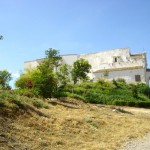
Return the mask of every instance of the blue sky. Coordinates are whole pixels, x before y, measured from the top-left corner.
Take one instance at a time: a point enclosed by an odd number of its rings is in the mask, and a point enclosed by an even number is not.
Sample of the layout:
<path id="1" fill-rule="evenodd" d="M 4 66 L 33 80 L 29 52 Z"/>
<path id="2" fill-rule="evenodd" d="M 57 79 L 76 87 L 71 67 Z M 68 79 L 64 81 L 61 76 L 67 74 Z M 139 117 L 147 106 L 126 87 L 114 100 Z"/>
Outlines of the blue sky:
<path id="1" fill-rule="evenodd" d="M 23 70 L 24 61 L 32 60 L 46 56 L 44 53 L 48 48 L 54 48 L 59 50 L 60 54 L 81 53 L 87 53 L 101 51 L 109 49 L 122 48 L 130 48 L 132 53 L 147 52 L 147 58 L 149 59 L 150 55 L 149 48 L 150 50 L 150 0 L 0 0 L 0 34 L 4 36 L 4 39 L 0 43 L 0 70 L 5 69 L 13 73 L 14 81 L 16 78 Z M 150 59 L 147 63 L 150 64 Z"/>

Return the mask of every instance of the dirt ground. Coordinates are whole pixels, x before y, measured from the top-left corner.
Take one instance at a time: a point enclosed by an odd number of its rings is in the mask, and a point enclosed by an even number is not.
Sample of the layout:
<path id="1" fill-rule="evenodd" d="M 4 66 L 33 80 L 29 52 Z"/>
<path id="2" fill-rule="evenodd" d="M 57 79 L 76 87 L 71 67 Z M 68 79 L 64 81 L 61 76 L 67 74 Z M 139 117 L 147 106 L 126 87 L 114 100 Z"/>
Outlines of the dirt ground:
<path id="1" fill-rule="evenodd" d="M 115 150 L 121 146 L 127 141 L 142 137 L 147 134 L 150 130 L 150 114 L 149 116 L 150 110 L 146 109 L 136 108 L 120 107 L 96 104 L 90 104 L 74 99 L 67 98 L 58 100 L 54 99 L 46 100 L 49 104 L 49 109 L 43 109 L 45 108 L 40 109 L 34 108 L 29 111 L 25 111 L 18 112 L 13 116 L 6 110 L 0 110 L 0 149 L 3 150 L 44 150 L 85 150 Z"/>

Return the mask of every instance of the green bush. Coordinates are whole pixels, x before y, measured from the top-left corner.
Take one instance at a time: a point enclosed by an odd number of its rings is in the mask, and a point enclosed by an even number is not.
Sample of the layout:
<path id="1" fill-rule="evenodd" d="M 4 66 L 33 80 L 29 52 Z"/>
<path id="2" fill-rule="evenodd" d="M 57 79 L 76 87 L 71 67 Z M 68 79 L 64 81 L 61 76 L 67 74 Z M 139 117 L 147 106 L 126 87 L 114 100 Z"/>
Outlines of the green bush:
<path id="1" fill-rule="evenodd" d="M 148 97 L 150 100 L 150 87 L 146 85 L 147 86 L 144 86 L 140 88 L 139 87 L 140 93 L 142 93 Z"/>
<path id="2" fill-rule="evenodd" d="M 35 89 L 15 89 L 13 92 L 16 94 L 24 96 L 31 97 L 31 98 L 34 97 L 39 97 L 39 94 L 37 90 Z"/>
<path id="3" fill-rule="evenodd" d="M 112 82 L 115 86 L 117 88 L 121 88 L 122 89 L 127 88 L 127 85 L 125 79 L 121 78 L 119 78 L 115 80 L 114 78 L 112 81 Z"/>
<path id="4" fill-rule="evenodd" d="M 34 97 L 34 94 L 31 92 L 30 92 L 27 91 L 23 93 L 23 96 L 26 96 L 30 98 Z"/>
<path id="5" fill-rule="evenodd" d="M 33 82 L 31 78 L 31 74 L 28 73 L 24 74 L 20 75 L 20 76 L 19 80 L 18 78 L 15 84 L 15 86 L 22 89 L 26 88 L 31 89 L 33 86 Z"/>
<path id="6" fill-rule="evenodd" d="M 136 85 L 133 85 L 132 88 L 132 93 L 133 97 L 137 99 L 138 97 L 138 89 Z"/>
<path id="7" fill-rule="evenodd" d="M 9 102 L 13 103 L 17 105 L 19 109 L 26 109 L 25 104 L 24 106 L 24 101 L 23 101 L 19 98 L 18 98 L 15 96 L 14 96 L 10 98 L 9 101 Z"/>
<path id="8" fill-rule="evenodd" d="M 41 100 L 35 100 L 32 102 L 35 107 L 40 108 L 49 108 L 48 103 L 46 103 Z"/>
<path id="9" fill-rule="evenodd" d="M 149 108 L 150 108 L 150 101 L 139 101 L 138 103 L 138 107 Z"/>
<path id="10" fill-rule="evenodd" d="M 126 80 L 122 78 L 117 78 L 116 81 L 122 83 L 126 84 Z"/>
<path id="11" fill-rule="evenodd" d="M 0 107 L 4 107 L 5 105 L 5 100 L 1 98 L 0 99 Z"/>
<path id="12" fill-rule="evenodd" d="M 122 100 L 115 100 L 111 103 L 114 105 L 121 106 L 126 106 L 127 104 L 127 102 Z"/>

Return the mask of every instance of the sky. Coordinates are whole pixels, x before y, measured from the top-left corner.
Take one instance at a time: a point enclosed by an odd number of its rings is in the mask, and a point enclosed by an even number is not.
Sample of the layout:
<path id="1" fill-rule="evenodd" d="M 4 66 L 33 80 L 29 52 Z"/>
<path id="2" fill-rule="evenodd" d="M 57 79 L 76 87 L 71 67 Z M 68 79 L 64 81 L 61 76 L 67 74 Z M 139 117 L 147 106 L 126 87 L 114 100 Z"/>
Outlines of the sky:
<path id="1" fill-rule="evenodd" d="M 146 52 L 147 54 L 148 67 L 150 67 L 150 27 L 150 0 L 0 0 L 0 35 L 3 35 L 4 39 L 0 41 L 0 70 L 6 69 L 12 73 L 13 79 L 10 85 L 13 85 L 15 80 L 24 70 L 24 62 L 45 57 L 45 50 L 52 48 L 59 50 L 60 54 L 78 54 L 96 52 L 118 48 L 130 48 L 131 54 Z"/>

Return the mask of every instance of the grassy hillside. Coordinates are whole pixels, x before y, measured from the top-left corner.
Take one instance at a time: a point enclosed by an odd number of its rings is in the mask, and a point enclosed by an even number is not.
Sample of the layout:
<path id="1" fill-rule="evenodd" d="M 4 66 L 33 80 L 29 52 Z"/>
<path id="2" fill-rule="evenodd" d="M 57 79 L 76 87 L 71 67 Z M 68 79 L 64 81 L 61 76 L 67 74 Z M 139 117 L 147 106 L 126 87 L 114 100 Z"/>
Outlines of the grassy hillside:
<path id="1" fill-rule="evenodd" d="M 80 99 L 86 102 L 92 103 L 103 104 L 113 105 L 126 106 L 141 107 L 150 108 L 150 88 L 146 85 L 143 83 L 138 83 L 137 85 L 133 84 L 127 84 L 124 79 L 119 79 L 111 81 L 109 81 L 102 79 L 100 79 L 96 82 L 89 82 L 73 85 L 68 85 L 66 88 L 65 94 L 68 96 Z"/>
<path id="2" fill-rule="evenodd" d="M 78 149 L 83 150 L 98 150 L 96 149 L 105 150 L 113 150 L 127 140 L 138 137 L 142 136 L 149 131 L 150 131 L 149 120 L 150 119 L 149 115 L 129 112 L 124 109 L 118 107 L 105 105 L 84 103 L 83 101 L 78 100 L 71 98 L 51 99 L 47 99 L 29 98 L 25 96 L 21 96 L 13 93 L 12 91 L 8 92 L 0 92 L 0 149 L 3 150 L 25 149 L 42 150 L 74 150 Z"/>

